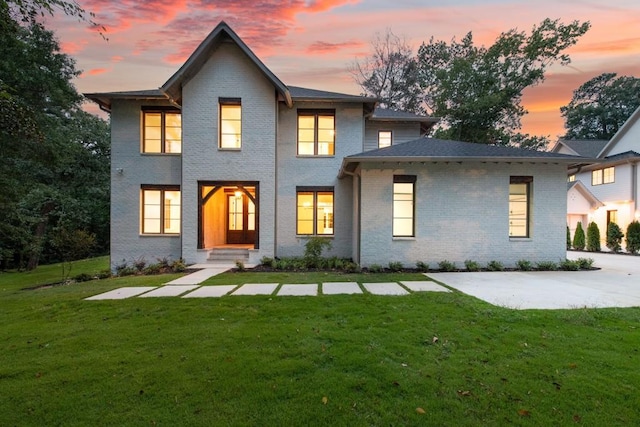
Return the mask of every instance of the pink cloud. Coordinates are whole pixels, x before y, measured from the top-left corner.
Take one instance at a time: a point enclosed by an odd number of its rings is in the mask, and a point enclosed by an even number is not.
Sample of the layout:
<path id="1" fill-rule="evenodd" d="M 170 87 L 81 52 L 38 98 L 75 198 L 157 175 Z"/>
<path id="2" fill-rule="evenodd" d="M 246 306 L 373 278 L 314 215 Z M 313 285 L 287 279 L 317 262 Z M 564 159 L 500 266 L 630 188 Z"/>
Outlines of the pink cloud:
<path id="1" fill-rule="evenodd" d="M 82 51 L 85 47 L 87 45 L 87 41 L 81 41 L 77 42 L 73 41 L 65 41 L 60 44 L 61 51 L 69 55 L 74 55 Z"/>
<path id="2" fill-rule="evenodd" d="M 111 57 L 111 61 L 112 63 L 116 63 L 120 62 L 124 60 L 124 57 L 119 55 L 116 55 Z"/>
<path id="3" fill-rule="evenodd" d="M 88 75 L 97 75 L 105 73 L 111 70 L 108 68 L 95 68 L 88 71 Z"/>
<path id="4" fill-rule="evenodd" d="M 307 47 L 306 52 L 310 54 L 327 54 L 336 52 L 344 49 L 361 48 L 366 45 L 364 42 L 355 40 L 351 40 L 343 42 L 335 43 L 319 41 L 315 42 Z"/>

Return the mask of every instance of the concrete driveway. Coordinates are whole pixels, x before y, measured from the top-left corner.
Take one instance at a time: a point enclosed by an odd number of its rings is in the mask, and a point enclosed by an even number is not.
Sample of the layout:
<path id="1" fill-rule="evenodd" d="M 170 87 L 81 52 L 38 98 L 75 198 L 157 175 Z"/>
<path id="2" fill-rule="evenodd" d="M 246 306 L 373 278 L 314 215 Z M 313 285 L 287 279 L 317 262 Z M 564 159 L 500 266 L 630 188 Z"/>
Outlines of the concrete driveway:
<path id="1" fill-rule="evenodd" d="M 590 253 L 569 251 L 566 257 L 570 259 L 585 258 L 594 258 L 594 266 L 601 270 L 570 272 L 566 271 L 546 272 L 496 272 L 428 273 L 429 277 L 446 285 L 495 305 L 516 309 L 558 309 L 608 307 L 629 307 L 640 306 L 640 257 L 605 253 Z"/>

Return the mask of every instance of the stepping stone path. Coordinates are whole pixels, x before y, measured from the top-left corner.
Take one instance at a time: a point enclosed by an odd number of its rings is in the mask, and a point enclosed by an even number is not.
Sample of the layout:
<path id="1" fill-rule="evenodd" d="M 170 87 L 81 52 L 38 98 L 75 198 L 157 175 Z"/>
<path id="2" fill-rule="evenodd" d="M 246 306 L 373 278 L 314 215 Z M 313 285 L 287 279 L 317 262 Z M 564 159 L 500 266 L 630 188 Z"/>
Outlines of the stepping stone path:
<path id="1" fill-rule="evenodd" d="M 165 297 L 180 296 L 184 298 L 206 298 L 210 297 L 217 298 L 229 295 L 272 295 L 277 291 L 277 296 L 318 296 L 320 286 L 317 284 L 284 284 L 278 288 L 279 283 L 263 283 L 261 284 L 227 285 L 204 286 L 167 284 L 159 287 L 124 287 L 87 298 L 87 300 L 105 300 L 124 299 L 137 296 L 142 298 L 155 297 Z M 402 281 L 401 284 L 395 282 L 375 283 L 363 283 L 362 286 L 367 293 L 378 295 L 407 295 L 413 292 L 450 292 L 450 290 L 433 282 L 427 281 Z M 352 294 L 363 294 L 363 289 L 355 282 L 324 282 L 321 287 L 323 295 Z"/>

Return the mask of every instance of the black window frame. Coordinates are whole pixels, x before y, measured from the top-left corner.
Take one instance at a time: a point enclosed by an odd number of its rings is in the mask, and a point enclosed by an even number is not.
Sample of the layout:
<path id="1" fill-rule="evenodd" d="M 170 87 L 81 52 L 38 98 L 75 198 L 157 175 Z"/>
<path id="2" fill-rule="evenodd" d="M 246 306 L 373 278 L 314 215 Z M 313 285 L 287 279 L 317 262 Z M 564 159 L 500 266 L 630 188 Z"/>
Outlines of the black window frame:
<path id="1" fill-rule="evenodd" d="M 182 114 L 180 109 L 174 107 L 160 106 L 144 106 L 141 108 L 142 116 L 142 141 L 141 154 L 157 154 L 180 155 L 182 154 Z M 146 152 L 146 145 L 147 140 L 146 135 L 146 127 L 147 113 L 159 113 L 161 116 L 161 125 L 160 123 L 161 133 L 160 145 L 161 151 L 159 152 Z M 180 152 L 167 152 L 166 129 L 166 113 L 179 114 L 181 118 L 181 123 Z"/>

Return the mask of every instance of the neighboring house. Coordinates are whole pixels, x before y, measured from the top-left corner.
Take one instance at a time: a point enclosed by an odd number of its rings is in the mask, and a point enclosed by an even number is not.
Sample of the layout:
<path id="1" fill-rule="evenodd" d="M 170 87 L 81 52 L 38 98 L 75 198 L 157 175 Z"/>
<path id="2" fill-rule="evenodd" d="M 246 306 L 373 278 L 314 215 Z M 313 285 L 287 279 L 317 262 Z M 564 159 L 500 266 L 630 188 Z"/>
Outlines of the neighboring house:
<path id="1" fill-rule="evenodd" d="M 612 138 L 610 141 L 600 140 L 560 140 L 553 148 L 552 152 L 583 156 L 596 159 L 595 162 L 568 170 L 567 221 L 573 235 L 577 222 L 581 221 L 584 228 L 592 221 L 598 225 L 602 242 L 606 242 L 606 230 L 610 222 L 618 223 L 624 234 L 629 223 L 640 218 L 639 200 L 640 196 L 640 179 L 638 175 L 638 164 L 640 160 L 640 107 L 632 115 Z"/>
<path id="2" fill-rule="evenodd" d="M 444 259 L 461 264 L 467 259 L 485 263 L 494 259 L 512 266 L 519 258 L 535 262 L 565 258 L 566 168 L 580 159 L 575 156 L 424 138 L 437 119 L 408 113 L 376 108 L 377 99 L 289 86 L 280 81 L 226 24 L 221 22 L 160 90 L 86 94 L 112 115 L 111 265 L 143 257 L 152 262 L 157 258 L 184 258 L 189 264 L 240 257 L 254 263 L 265 257 L 302 255 L 309 236 L 329 237 L 333 242 L 329 255 L 351 258 L 363 266 L 399 261 L 409 267 L 421 260 L 434 266 Z"/>

